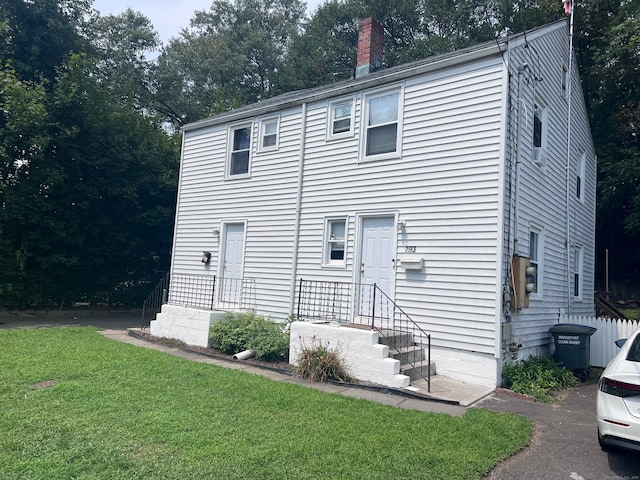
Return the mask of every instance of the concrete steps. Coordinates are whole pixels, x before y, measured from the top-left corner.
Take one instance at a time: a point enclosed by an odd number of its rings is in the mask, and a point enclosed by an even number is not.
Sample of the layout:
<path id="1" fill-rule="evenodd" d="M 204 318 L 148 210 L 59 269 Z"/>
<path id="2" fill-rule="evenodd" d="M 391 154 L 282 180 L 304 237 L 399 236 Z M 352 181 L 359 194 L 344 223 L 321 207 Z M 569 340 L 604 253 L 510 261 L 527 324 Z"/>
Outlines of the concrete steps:
<path id="1" fill-rule="evenodd" d="M 430 365 L 426 363 L 425 350 L 421 345 L 414 343 L 411 333 L 392 331 L 394 330 L 381 330 L 382 335 L 379 340 L 380 343 L 389 347 L 389 356 L 400 361 L 400 373 L 409 376 L 411 382 L 415 382 L 436 374 L 436 369 L 435 362 L 432 361 Z"/>

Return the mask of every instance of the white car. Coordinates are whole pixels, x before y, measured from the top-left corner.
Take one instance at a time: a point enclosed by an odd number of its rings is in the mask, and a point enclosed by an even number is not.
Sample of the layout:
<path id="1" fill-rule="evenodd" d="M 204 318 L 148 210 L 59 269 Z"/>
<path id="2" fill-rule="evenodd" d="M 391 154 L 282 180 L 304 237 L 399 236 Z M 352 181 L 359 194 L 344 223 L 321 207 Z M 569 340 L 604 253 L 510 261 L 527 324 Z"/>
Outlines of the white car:
<path id="1" fill-rule="evenodd" d="M 597 396 L 597 416 L 598 438 L 601 448 L 607 450 L 619 448 L 640 451 L 640 328 L 627 339 L 615 341 L 621 348 L 619 352 L 604 370 L 599 380 Z"/>

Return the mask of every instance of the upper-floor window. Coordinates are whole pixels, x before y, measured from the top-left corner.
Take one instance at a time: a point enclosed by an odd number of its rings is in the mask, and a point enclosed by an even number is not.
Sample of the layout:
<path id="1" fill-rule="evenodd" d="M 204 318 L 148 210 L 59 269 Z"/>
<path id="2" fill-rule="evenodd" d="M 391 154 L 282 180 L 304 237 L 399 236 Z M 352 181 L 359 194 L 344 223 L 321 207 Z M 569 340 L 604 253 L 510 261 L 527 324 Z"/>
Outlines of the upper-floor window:
<path id="1" fill-rule="evenodd" d="M 535 99 L 533 111 L 533 130 L 532 134 L 533 152 L 533 162 L 539 166 L 544 166 L 546 162 L 547 127 L 547 107 L 540 99 Z"/>
<path id="2" fill-rule="evenodd" d="M 268 150 L 277 149 L 278 145 L 278 138 L 279 118 L 269 118 L 261 121 L 260 126 L 260 150 Z"/>
<path id="3" fill-rule="evenodd" d="M 586 154 L 584 153 L 579 157 L 578 157 L 576 169 L 576 198 L 581 201 L 584 201 L 585 178 L 585 174 Z"/>
<path id="4" fill-rule="evenodd" d="M 543 267 L 544 245 L 543 231 L 541 229 L 532 226 L 530 230 L 529 239 L 529 249 L 530 267 L 532 267 L 531 274 L 527 273 L 527 283 L 531 285 L 530 293 L 533 295 L 542 295 L 542 289 Z"/>
<path id="5" fill-rule="evenodd" d="M 582 248 L 577 247 L 573 249 L 573 296 L 578 299 L 582 298 L 582 289 L 583 269 L 583 259 Z"/>
<path id="6" fill-rule="evenodd" d="M 334 218 L 332 219 L 327 219 L 325 227 L 325 240 L 323 264 L 326 265 L 343 266 L 345 263 L 345 254 L 346 222 L 346 218 Z"/>
<path id="7" fill-rule="evenodd" d="M 396 90 L 378 93 L 365 95 L 364 132 L 364 157 L 372 157 L 387 154 L 398 153 L 400 148 L 399 143 L 399 134 L 400 90 Z"/>
<path id="8" fill-rule="evenodd" d="M 236 126 L 230 128 L 230 140 L 227 172 L 227 176 L 242 175 L 249 174 L 251 135 L 251 124 L 248 125 Z"/>
<path id="9" fill-rule="evenodd" d="M 345 101 L 338 101 L 334 102 L 329 105 L 328 130 L 328 138 L 342 136 L 350 134 L 353 130 L 353 100 L 347 100 Z"/>

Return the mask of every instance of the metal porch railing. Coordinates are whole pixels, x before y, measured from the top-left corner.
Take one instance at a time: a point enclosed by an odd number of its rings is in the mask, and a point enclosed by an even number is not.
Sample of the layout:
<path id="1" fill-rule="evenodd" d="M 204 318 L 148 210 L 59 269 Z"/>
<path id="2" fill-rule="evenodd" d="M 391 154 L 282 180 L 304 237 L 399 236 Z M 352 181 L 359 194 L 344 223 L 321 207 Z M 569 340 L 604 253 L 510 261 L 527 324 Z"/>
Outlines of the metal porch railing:
<path id="1" fill-rule="evenodd" d="M 427 382 L 429 393 L 431 388 L 431 335 L 424 330 L 376 284 L 362 284 L 342 282 L 310 281 L 301 279 L 298 286 L 297 319 L 301 321 L 332 321 L 347 324 L 366 325 L 378 331 L 397 358 L 401 358 L 401 363 L 407 365 Z M 406 341 L 407 337 L 411 339 L 411 344 L 425 351 L 425 355 L 417 355 L 409 349 Z"/>
<path id="2" fill-rule="evenodd" d="M 174 274 L 170 277 L 168 273 L 144 302 L 143 307 L 141 328 L 146 328 L 157 314 L 161 311 L 162 305 L 169 304 L 208 310 L 241 310 L 254 309 L 256 302 L 256 283 L 255 279 L 240 278 L 242 279 L 217 277 L 212 275 L 184 274 Z"/>

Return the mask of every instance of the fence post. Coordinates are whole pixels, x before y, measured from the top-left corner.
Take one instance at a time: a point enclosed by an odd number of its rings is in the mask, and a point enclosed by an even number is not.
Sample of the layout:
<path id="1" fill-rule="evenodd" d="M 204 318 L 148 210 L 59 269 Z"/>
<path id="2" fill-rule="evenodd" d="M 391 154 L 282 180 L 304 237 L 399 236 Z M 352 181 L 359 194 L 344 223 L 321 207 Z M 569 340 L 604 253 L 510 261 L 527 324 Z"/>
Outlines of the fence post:
<path id="1" fill-rule="evenodd" d="M 371 325 L 372 330 L 374 328 L 375 318 L 375 308 L 376 294 L 376 290 L 377 286 L 375 282 L 373 285 L 372 308 L 372 312 Z"/>
<path id="2" fill-rule="evenodd" d="M 297 312 L 297 316 L 296 320 L 300 320 L 301 307 L 302 295 L 303 280 L 301 277 L 299 285 L 298 300 Z"/>
<path id="3" fill-rule="evenodd" d="M 215 298 L 216 278 L 216 277 L 217 276 L 213 276 L 213 279 L 211 297 L 210 310 L 214 310 Z"/>

